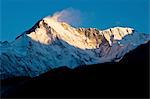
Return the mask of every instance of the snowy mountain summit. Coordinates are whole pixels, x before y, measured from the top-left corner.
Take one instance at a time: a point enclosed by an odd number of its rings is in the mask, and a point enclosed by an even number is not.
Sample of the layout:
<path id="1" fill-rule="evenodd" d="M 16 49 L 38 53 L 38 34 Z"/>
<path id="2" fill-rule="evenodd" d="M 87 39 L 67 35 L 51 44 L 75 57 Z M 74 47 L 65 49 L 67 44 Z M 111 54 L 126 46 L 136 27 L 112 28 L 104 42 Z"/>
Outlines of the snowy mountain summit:
<path id="1" fill-rule="evenodd" d="M 58 20 L 59 16 L 54 16 L 50 17 L 46 17 L 39 21 L 30 29 L 26 31 L 19 36 L 12 42 L 0 42 L 0 50 L 1 48 L 0 57 L 1 64 L 0 73 L 1 79 L 16 76 L 27 76 L 34 77 L 39 75 L 51 69 L 56 68 L 63 66 L 67 66 L 71 68 L 74 68 L 78 66 L 83 65 L 97 64 L 106 62 L 119 61 L 125 54 L 134 49 L 141 44 L 145 43 L 150 39 L 148 34 L 137 33 L 133 28 L 116 27 L 105 30 L 100 30 L 93 28 L 75 28 L 68 24 L 64 22 Z"/>

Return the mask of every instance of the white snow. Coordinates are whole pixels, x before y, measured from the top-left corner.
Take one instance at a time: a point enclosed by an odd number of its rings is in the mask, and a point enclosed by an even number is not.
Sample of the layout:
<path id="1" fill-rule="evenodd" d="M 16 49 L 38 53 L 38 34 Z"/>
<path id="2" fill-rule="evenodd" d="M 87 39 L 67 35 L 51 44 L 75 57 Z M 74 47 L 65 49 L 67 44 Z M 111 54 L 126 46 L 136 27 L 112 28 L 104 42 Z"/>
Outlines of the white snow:
<path id="1" fill-rule="evenodd" d="M 28 76 L 32 77 L 37 76 L 51 69 L 56 68 L 63 66 L 67 66 L 71 68 L 74 68 L 80 65 L 86 64 L 85 65 L 102 63 L 106 62 L 117 61 L 121 59 L 126 53 L 135 48 L 141 44 L 145 43 L 145 41 L 150 40 L 149 35 L 145 35 L 141 33 L 133 32 L 133 28 L 129 28 L 117 27 L 105 30 L 97 30 L 99 34 L 96 35 L 95 31 L 92 29 L 88 30 L 89 29 L 80 29 L 80 33 L 76 28 L 72 27 L 66 23 L 60 22 L 57 21 L 57 18 L 47 17 L 45 18 L 39 22 L 39 27 L 38 27 L 33 31 L 29 33 L 25 33 L 11 43 L 7 44 L 1 44 L 0 49 L 1 50 L 0 54 L 1 66 L 0 71 L 1 79 L 8 77 L 15 76 Z M 102 38 L 100 38 L 102 42 L 98 44 L 97 43 L 97 37 L 89 38 L 93 36 L 86 37 L 88 36 L 85 36 L 85 30 L 89 31 L 97 36 L 101 34 Z"/>

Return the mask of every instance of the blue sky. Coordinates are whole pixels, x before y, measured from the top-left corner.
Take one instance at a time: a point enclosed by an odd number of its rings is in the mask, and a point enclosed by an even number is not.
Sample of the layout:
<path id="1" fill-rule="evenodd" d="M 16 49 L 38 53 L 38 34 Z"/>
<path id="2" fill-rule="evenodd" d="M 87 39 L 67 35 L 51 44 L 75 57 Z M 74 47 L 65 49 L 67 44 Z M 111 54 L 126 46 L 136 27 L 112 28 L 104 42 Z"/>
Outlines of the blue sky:
<path id="1" fill-rule="evenodd" d="M 0 15 L 1 15 L 0 22 L 1 22 L 0 27 L 0 35 L 1 33 L 0 40 L 3 40 L 1 41 L 7 40 L 11 41 L 15 39 L 15 37 L 31 27 L 39 20 L 44 17 L 48 15 L 51 15 L 56 12 L 64 9 L 71 8 L 78 10 L 81 14 L 81 23 L 76 26 L 81 27 L 93 27 L 101 29 L 106 29 L 111 27 L 118 26 L 132 27 L 136 29 L 137 31 L 146 33 L 150 33 L 149 28 L 148 28 L 150 20 L 149 21 L 150 5 L 149 0 L 0 0 L 1 6 L 0 10 L 1 8 Z"/>

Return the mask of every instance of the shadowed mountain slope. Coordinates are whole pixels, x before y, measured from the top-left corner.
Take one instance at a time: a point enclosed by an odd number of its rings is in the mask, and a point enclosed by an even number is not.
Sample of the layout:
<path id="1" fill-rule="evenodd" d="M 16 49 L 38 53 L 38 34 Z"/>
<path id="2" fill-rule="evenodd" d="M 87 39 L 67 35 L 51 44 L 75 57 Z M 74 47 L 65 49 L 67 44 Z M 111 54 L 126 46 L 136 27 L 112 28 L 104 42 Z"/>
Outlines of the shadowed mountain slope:
<path id="1" fill-rule="evenodd" d="M 111 98 L 109 97 L 119 98 L 123 97 L 128 98 L 148 98 L 149 92 L 148 87 L 149 89 L 149 48 L 150 42 L 147 43 L 142 45 L 136 48 L 135 50 L 131 51 L 124 56 L 119 63 L 106 63 L 93 65 L 85 66 L 80 66 L 74 69 L 70 69 L 67 67 L 62 67 L 55 69 L 53 69 L 37 77 L 33 78 L 27 78 L 23 80 L 22 79 L 24 78 L 16 78 L 9 80 L 2 80 L 2 85 L 9 85 L 10 81 L 12 85 L 12 81 L 19 82 L 18 86 L 16 86 L 10 90 L 6 90 L 4 94 L 2 94 L 2 97 L 104 97 Z"/>

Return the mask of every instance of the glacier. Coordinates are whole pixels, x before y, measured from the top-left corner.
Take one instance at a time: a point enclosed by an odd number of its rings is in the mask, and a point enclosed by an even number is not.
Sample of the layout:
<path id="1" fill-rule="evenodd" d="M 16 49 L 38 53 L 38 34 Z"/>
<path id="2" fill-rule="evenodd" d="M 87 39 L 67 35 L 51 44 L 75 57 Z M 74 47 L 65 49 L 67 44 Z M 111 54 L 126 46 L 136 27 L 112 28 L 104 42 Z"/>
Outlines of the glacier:
<path id="1" fill-rule="evenodd" d="M 0 74 L 0 79 L 3 79 L 11 77 L 20 76 L 25 76 L 34 77 L 46 72 L 52 69 L 57 68 L 62 66 L 66 66 L 73 69 L 78 66 L 85 65 L 96 64 L 108 62 L 118 62 L 125 54 L 134 49 L 140 45 L 145 43 L 150 40 L 150 34 L 139 33 L 132 28 L 124 27 L 116 27 L 104 30 L 100 30 L 95 28 L 76 28 L 64 22 L 59 22 L 56 17 L 45 17 L 39 21 L 30 29 L 26 31 L 17 37 L 14 41 L 10 42 L 4 41 L 6 42 L 0 42 L 0 59 L 1 63 Z"/>

